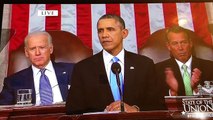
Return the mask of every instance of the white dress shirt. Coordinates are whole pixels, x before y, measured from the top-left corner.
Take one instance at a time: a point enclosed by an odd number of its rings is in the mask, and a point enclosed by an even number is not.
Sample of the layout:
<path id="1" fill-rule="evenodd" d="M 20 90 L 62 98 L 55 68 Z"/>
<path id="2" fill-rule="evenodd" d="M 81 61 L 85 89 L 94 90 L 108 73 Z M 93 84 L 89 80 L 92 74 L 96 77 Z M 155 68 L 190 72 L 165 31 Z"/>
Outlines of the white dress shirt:
<path id="1" fill-rule="evenodd" d="M 121 72 L 124 79 L 124 49 L 122 49 L 120 53 L 116 56 L 113 56 L 107 52 L 108 51 L 103 50 L 103 58 L 106 72 L 107 74 L 109 84 L 110 82 L 110 76 L 111 66 L 113 62 L 112 63 L 112 58 L 115 57 L 117 57 L 119 59 L 118 63 L 119 63 L 121 67 Z M 123 78 L 123 82 L 124 84 L 124 80 Z"/>
<path id="2" fill-rule="evenodd" d="M 45 74 L 48 78 L 50 82 L 52 88 L 53 98 L 53 104 L 56 103 L 63 102 L 62 96 L 60 91 L 57 79 L 54 68 L 53 67 L 52 62 L 50 61 L 45 68 L 46 69 Z M 33 74 L 34 82 L 35 91 L 36 97 L 36 101 L 35 105 L 40 105 L 41 102 L 40 99 L 39 89 L 40 79 L 41 74 L 40 69 L 39 69 L 32 65 Z"/>

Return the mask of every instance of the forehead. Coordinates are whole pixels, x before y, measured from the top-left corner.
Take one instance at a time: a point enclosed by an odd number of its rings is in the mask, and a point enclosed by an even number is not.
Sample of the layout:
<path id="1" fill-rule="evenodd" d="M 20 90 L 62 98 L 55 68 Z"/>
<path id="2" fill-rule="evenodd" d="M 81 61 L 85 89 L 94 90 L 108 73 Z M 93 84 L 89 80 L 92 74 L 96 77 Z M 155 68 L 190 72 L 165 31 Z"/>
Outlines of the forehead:
<path id="1" fill-rule="evenodd" d="M 186 33 L 182 32 L 174 33 L 176 32 L 170 32 L 169 31 L 168 36 L 169 41 L 183 40 L 187 40 L 188 37 L 187 37 Z"/>
<path id="2" fill-rule="evenodd" d="M 112 18 L 105 18 L 107 19 L 103 19 L 99 20 L 98 24 L 98 28 L 107 27 L 120 27 L 121 24 L 119 23 L 120 22 Z"/>
<path id="3" fill-rule="evenodd" d="M 28 37 L 29 41 L 36 40 L 43 40 L 41 41 L 46 40 L 48 39 L 48 36 L 45 34 L 36 34 L 32 35 Z"/>
<path id="4" fill-rule="evenodd" d="M 39 34 L 35 35 L 29 36 L 27 44 L 30 45 L 36 45 L 41 44 L 48 43 L 48 36 L 44 34 Z"/>

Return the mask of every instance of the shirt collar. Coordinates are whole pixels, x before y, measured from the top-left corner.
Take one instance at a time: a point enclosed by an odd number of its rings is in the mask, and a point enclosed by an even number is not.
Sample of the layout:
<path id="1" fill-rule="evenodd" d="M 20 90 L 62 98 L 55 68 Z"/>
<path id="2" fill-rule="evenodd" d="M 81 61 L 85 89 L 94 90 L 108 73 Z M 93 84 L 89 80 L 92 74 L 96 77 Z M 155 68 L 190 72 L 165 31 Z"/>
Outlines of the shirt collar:
<path id="1" fill-rule="evenodd" d="M 186 63 L 183 63 L 180 61 L 176 59 L 175 59 L 180 68 L 181 68 L 183 64 L 184 64 L 189 68 L 191 68 L 192 58 L 192 56 L 191 56 Z"/>
<path id="2" fill-rule="evenodd" d="M 49 61 L 49 62 L 45 67 L 46 70 L 52 72 L 53 68 L 52 61 Z M 40 69 L 39 69 L 33 65 L 32 66 L 33 74 L 34 72 L 37 76 L 40 71 Z"/>
<path id="3" fill-rule="evenodd" d="M 103 50 L 103 54 L 104 62 L 106 63 L 110 63 L 113 57 L 116 57 L 114 56 L 113 56 L 105 50 Z M 122 64 L 123 62 L 124 64 L 124 50 L 123 48 L 117 56 L 116 56 Z"/>

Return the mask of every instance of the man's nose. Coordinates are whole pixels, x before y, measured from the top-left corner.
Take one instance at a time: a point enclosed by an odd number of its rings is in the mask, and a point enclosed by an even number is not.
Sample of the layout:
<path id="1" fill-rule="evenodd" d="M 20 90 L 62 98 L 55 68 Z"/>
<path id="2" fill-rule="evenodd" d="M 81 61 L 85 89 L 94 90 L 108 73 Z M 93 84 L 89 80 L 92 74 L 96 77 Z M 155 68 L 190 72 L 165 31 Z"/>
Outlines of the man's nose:
<path id="1" fill-rule="evenodd" d="M 178 43 L 178 49 L 183 49 L 183 47 L 181 43 Z"/>
<path id="2" fill-rule="evenodd" d="M 102 35 L 104 36 L 102 37 L 107 37 L 108 36 L 108 32 L 105 30 L 104 30 Z"/>
<path id="3" fill-rule="evenodd" d="M 38 48 L 37 47 L 35 53 L 36 51 L 36 55 L 39 55 L 40 53 L 40 49 Z"/>

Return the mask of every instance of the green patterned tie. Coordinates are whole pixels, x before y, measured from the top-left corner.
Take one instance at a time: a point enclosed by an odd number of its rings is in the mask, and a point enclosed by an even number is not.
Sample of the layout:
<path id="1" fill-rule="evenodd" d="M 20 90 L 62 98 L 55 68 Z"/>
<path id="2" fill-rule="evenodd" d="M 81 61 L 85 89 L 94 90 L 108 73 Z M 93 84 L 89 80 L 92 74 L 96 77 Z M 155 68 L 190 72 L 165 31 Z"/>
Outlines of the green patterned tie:
<path id="1" fill-rule="evenodd" d="M 183 63 L 182 67 L 184 71 L 183 75 L 183 79 L 185 88 L 185 93 L 187 96 L 192 95 L 193 95 L 192 88 L 191 87 L 190 76 L 187 70 L 187 66 L 184 64 Z"/>

